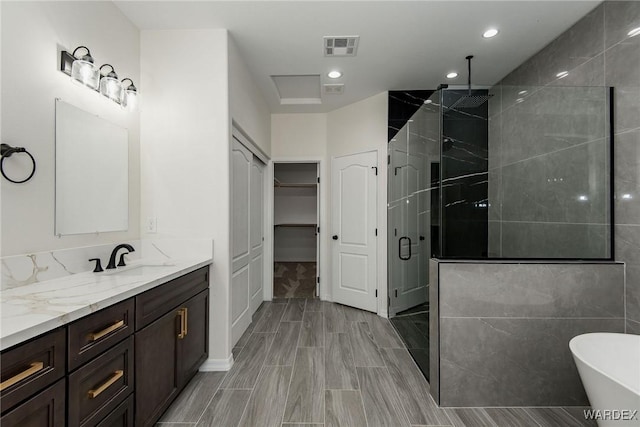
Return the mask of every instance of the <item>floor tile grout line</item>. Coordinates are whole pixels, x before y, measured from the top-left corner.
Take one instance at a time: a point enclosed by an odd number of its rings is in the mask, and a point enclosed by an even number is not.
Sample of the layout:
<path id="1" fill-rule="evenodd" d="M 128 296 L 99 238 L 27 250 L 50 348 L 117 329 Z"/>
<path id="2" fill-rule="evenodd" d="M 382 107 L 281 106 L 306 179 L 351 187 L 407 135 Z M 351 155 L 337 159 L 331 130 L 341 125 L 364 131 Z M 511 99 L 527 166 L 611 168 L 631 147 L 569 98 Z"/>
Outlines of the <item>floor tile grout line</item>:
<path id="1" fill-rule="evenodd" d="M 300 337 L 302 332 L 302 326 L 301 326 L 296 344 L 295 350 L 295 354 L 293 363 L 290 377 L 289 384 L 287 388 L 287 393 L 283 410 L 281 425 L 285 423 L 284 419 L 286 414 L 287 405 L 289 398 L 291 385 L 294 373 L 295 373 L 295 367 L 298 354 L 298 346 L 300 341 Z M 306 309 L 306 301 L 305 303 L 305 311 Z M 304 310 L 303 313 L 304 315 Z"/>
<path id="2" fill-rule="evenodd" d="M 369 422 L 364 406 L 364 401 L 362 385 L 361 385 L 358 373 L 358 368 L 355 362 L 354 352 L 355 348 L 354 347 L 352 338 L 349 332 L 347 330 L 347 335 L 349 339 L 349 344 L 351 348 L 351 352 L 353 361 L 353 367 L 355 371 L 356 378 L 358 385 L 358 389 L 360 393 L 360 400 L 365 418 L 365 423 L 367 427 L 369 426 Z M 347 327 L 347 320 L 345 315 L 345 329 L 351 329 Z"/>
<path id="3" fill-rule="evenodd" d="M 200 422 L 211 404 L 215 396 L 221 389 L 221 387 L 228 375 L 230 371 L 231 370 L 227 371 L 226 371 L 212 395 L 204 409 L 200 415 L 200 416 L 194 425 L 197 426 Z"/>

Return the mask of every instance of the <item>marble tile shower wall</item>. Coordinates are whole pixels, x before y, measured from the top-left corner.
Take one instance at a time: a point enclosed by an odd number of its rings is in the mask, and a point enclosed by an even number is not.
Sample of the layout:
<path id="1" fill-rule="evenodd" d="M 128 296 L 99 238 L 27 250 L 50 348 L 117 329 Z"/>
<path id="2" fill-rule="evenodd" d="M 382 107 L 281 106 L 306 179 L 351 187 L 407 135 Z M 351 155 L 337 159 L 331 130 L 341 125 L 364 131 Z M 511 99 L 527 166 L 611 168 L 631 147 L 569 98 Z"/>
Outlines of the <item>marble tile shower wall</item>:
<path id="1" fill-rule="evenodd" d="M 624 328 L 624 266 L 619 263 L 563 263 L 544 264 L 512 262 L 452 262 L 432 260 L 432 281 L 437 284 L 431 291 L 437 310 L 430 314 L 431 342 L 439 342 L 439 351 L 432 345 L 431 377 L 439 380 L 432 384 L 432 395 L 443 406 L 584 406 L 588 401 L 568 346 L 571 337 L 588 332 L 622 332 Z"/>
<path id="2" fill-rule="evenodd" d="M 614 138 L 615 260 L 626 262 L 626 307 L 627 331 L 640 333 L 640 36 L 629 37 L 629 31 L 640 26 L 640 1 L 605 1 L 547 46 L 507 76 L 492 90 L 495 95 L 490 104 L 489 177 L 489 243 L 491 256 L 576 257 L 608 257 L 609 221 L 606 205 L 610 197 L 604 165 L 609 161 L 606 95 L 604 87 L 614 86 Z M 562 78 L 556 76 L 564 70 L 569 74 Z M 587 201 L 578 199 L 581 194 L 587 196 Z"/>

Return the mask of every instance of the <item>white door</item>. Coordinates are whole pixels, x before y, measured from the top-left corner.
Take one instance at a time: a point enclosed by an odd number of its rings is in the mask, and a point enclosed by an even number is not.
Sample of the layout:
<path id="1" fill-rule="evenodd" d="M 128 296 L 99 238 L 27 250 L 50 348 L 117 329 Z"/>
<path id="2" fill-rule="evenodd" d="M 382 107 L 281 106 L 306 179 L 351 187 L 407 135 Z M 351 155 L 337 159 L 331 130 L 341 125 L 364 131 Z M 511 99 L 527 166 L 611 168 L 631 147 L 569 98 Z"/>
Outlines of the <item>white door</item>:
<path id="1" fill-rule="evenodd" d="M 335 302 L 370 311 L 376 312 L 377 268 L 376 250 L 377 246 L 377 152 L 366 152 L 332 159 L 332 231 L 333 235 L 332 248 L 332 277 L 333 297 Z"/>
<path id="2" fill-rule="evenodd" d="M 232 207 L 232 228 L 231 232 L 232 246 L 231 310 L 232 318 L 232 343 L 236 343 L 251 322 L 250 297 L 250 287 L 251 275 L 250 268 L 252 251 L 249 238 L 250 206 L 250 187 L 253 156 L 250 151 L 234 138 L 232 146 L 231 176 L 232 174 L 231 193 L 233 202 Z"/>
<path id="3" fill-rule="evenodd" d="M 264 239 L 263 222 L 264 200 L 264 169 L 265 165 L 255 156 L 253 156 L 250 175 L 250 218 L 249 229 L 251 258 L 250 267 L 250 299 L 251 315 L 255 312 L 262 302 L 263 298 Z"/>

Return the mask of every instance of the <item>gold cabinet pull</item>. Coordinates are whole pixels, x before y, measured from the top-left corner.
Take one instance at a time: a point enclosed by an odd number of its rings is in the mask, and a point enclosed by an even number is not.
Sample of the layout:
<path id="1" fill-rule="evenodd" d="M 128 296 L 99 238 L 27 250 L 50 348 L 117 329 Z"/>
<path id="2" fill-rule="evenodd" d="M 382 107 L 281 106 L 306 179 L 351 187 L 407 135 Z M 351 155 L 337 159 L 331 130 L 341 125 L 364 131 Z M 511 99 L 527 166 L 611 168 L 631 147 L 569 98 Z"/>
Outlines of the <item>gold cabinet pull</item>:
<path id="1" fill-rule="evenodd" d="M 188 308 L 184 307 L 186 308 L 183 308 L 184 312 L 184 336 L 187 336 L 188 334 Z"/>
<path id="2" fill-rule="evenodd" d="M 44 362 L 36 362 L 31 364 L 29 368 L 10 378 L 0 383 L 0 391 L 1 391 L 19 382 L 40 371 L 44 368 Z"/>
<path id="3" fill-rule="evenodd" d="M 95 398 L 112 385 L 123 376 L 124 373 L 123 370 L 116 370 L 110 378 L 104 383 L 95 389 L 89 390 L 88 395 L 91 400 Z"/>
<path id="4" fill-rule="evenodd" d="M 98 332 L 92 333 L 89 336 L 92 342 L 100 339 L 106 335 L 124 326 L 125 325 L 125 321 L 124 320 L 120 320 L 114 324 Z"/>
<path id="5" fill-rule="evenodd" d="M 181 307 L 178 311 L 178 315 L 180 316 L 180 331 L 178 334 L 178 338 L 183 340 L 186 335 L 186 316 L 185 309 Z"/>

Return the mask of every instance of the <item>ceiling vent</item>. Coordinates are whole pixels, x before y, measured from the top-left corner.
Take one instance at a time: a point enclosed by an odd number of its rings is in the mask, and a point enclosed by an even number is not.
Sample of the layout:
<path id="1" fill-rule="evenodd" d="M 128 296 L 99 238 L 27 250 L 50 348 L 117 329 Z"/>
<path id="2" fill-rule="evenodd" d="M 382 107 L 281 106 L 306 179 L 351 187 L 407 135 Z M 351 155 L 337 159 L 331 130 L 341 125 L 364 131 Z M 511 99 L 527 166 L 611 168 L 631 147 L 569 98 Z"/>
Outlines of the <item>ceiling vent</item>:
<path id="1" fill-rule="evenodd" d="M 324 89 L 324 93 L 327 94 L 343 94 L 344 90 L 344 84 L 325 84 L 323 85 Z"/>
<path id="2" fill-rule="evenodd" d="M 356 56 L 359 40 L 359 36 L 324 36 L 324 55 L 333 57 L 340 56 Z"/>

